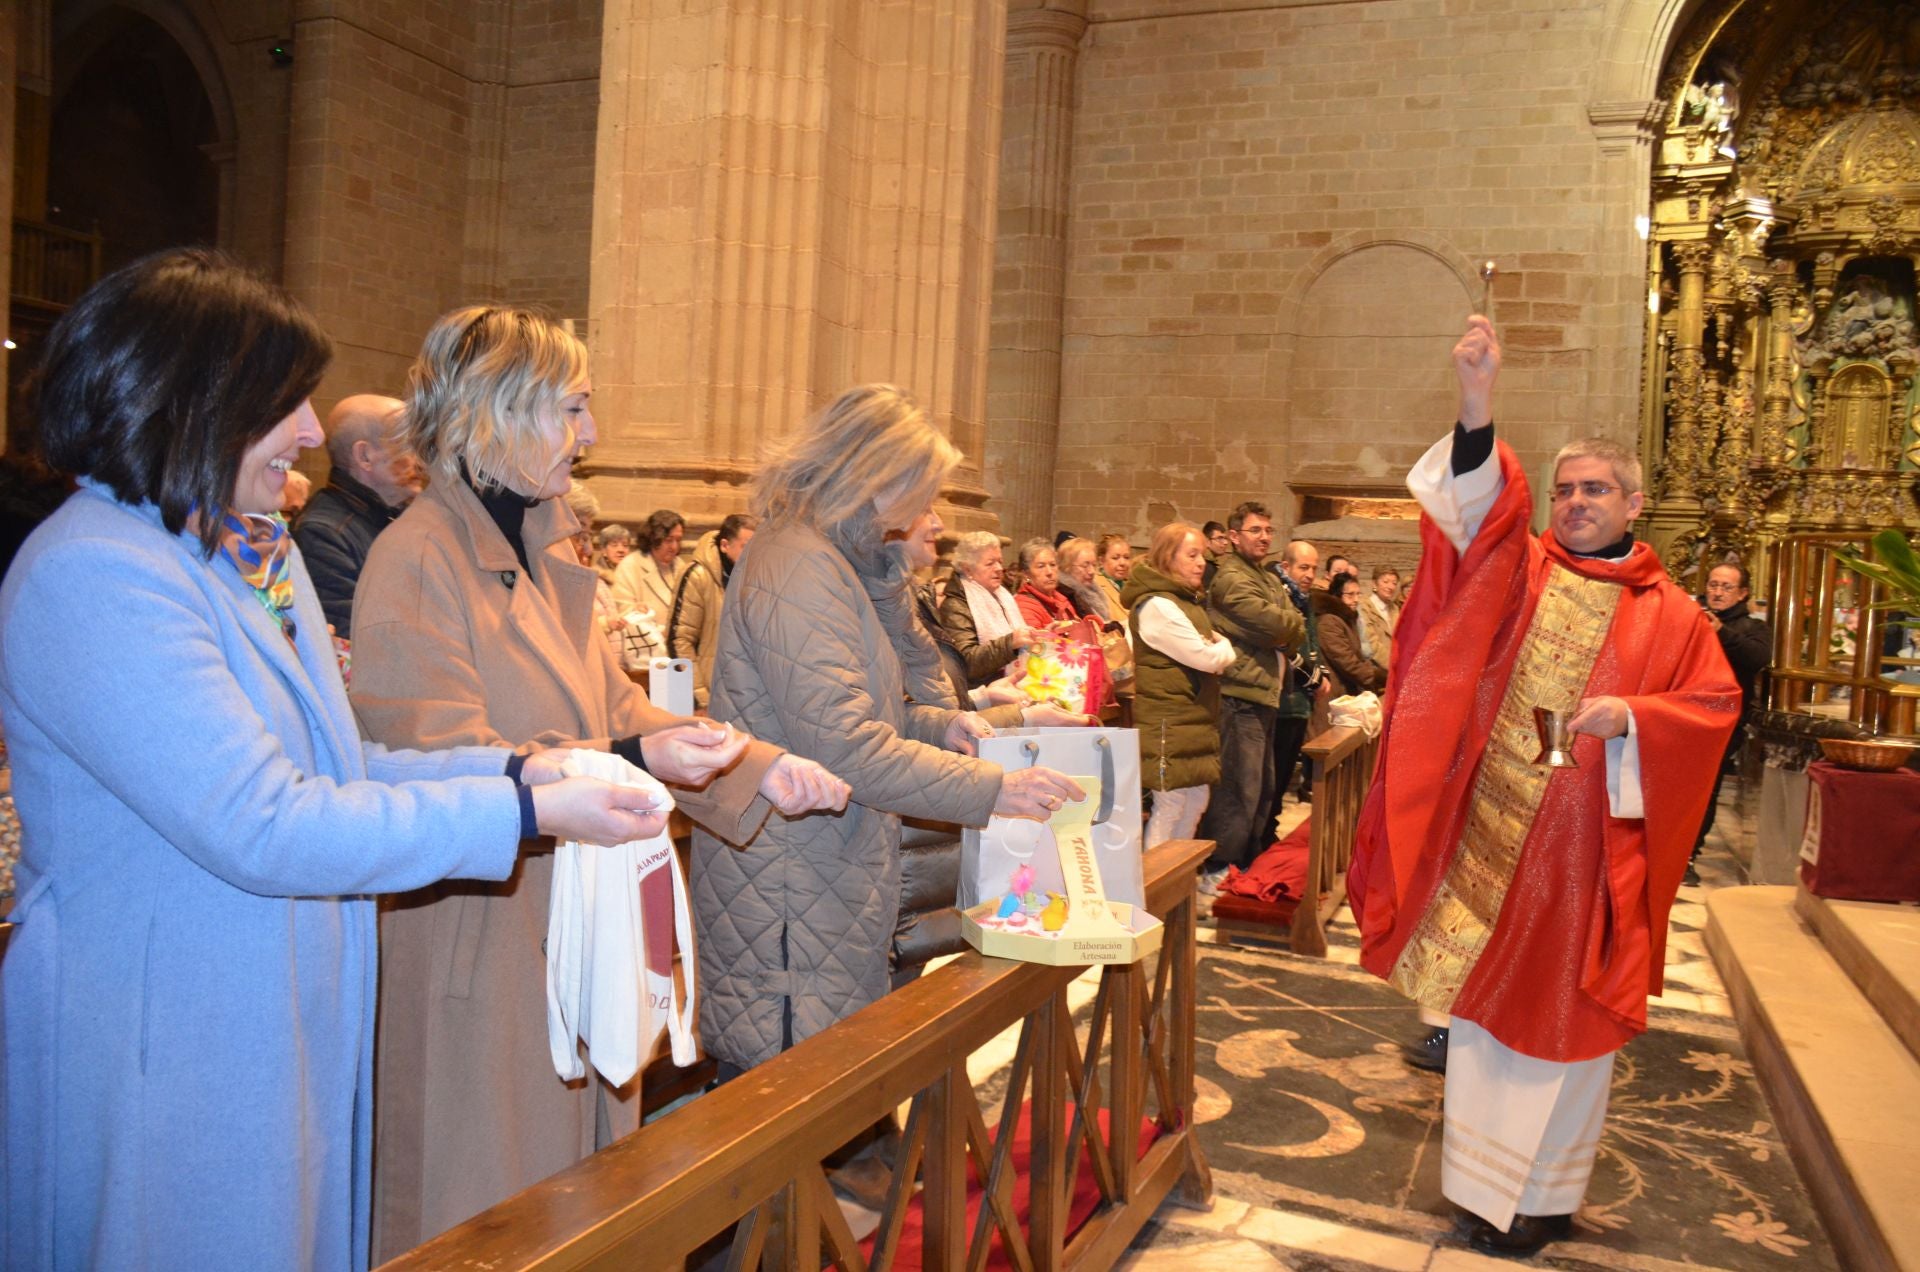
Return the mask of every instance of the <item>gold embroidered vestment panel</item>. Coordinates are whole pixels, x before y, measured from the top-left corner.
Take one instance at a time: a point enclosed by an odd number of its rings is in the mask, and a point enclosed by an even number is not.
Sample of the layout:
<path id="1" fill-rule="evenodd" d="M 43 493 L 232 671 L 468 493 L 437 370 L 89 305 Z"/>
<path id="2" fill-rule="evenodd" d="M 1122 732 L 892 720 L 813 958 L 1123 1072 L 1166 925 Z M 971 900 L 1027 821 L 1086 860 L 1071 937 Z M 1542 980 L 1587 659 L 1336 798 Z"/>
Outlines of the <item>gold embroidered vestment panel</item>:
<path id="1" fill-rule="evenodd" d="M 1613 621 L 1621 590 L 1617 584 L 1584 578 L 1554 564 L 1524 636 L 1476 777 L 1458 849 L 1433 899 L 1398 958 L 1388 981 L 1400 992 L 1432 1010 L 1448 1012 L 1490 938 L 1519 863 L 1521 852 L 1554 770 L 1531 763 L 1540 748 L 1531 710 L 1537 706 L 1570 712 L 1576 708 Z"/>

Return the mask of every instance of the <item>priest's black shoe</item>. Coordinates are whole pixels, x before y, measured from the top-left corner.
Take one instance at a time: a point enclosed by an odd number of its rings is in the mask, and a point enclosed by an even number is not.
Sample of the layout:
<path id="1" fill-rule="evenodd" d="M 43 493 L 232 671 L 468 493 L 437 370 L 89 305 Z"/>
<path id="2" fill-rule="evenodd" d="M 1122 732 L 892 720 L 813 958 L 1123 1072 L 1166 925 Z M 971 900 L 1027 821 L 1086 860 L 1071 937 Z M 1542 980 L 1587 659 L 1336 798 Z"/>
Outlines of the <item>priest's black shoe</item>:
<path id="1" fill-rule="evenodd" d="M 1564 1240 L 1572 1234 L 1572 1215 L 1537 1216 L 1516 1215 L 1509 1229 L 1504 1233 L 1484 1219 L 1476 1223 L 1470 1235 L 1472 1248 L 1487 1254 L 1504 1257 L 1523 1258 L 1533 1255 L 1555 1240 Z"/>
<path id="2" fill-rule="evenodd" d="M 1405 1045 L 1403 1049 L 1408 1063 L 1417 1068 L 1434 1072 L 1444 1072 L 1446 1068 L 1449 1039 L 1449 1027 L 1439 1026 L 1433 1028 L 1417 1042 Z"/>

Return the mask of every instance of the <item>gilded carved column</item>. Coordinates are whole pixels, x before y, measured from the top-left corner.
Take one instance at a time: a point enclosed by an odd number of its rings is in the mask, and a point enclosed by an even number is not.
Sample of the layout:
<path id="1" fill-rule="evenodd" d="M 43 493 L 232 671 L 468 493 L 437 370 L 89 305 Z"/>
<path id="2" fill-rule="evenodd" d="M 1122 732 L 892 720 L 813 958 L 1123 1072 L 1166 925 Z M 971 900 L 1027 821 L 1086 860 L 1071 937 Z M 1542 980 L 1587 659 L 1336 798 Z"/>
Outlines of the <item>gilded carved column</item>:
<path id="1" fill-rule="evenodd" d="M 1767 297 L 1770 308 L 1768 328 L 1768 370 L 1759 446 L 1761 459 L 1772 464 L 1789 462 L 1787 435 L 1791 411 L 1791 395 L 1795 368 L 1792 323 L 1792 307 L 1800 289 L 1790 261 L 1775 261 L 1767 285 Z"/>
<path id="2" fill-rule="evenodd" d="M 1671 361 L 1672 372 L 1665 468 L 1665 495 L 1670 499 L 1693 499 L 1698 491 L 1697 479 L 1703 450 L 1702 432 L 1704 420 L 1704 283 L 1713 248 L 1703 241 L 1671 244 L 1671 252 L 1679 272 L 1679 285 L 1676 338 Z"/>
<path id="3" fill-rule="evenodd" d="M 585 473 L 609 517 L 625 520 L 666 504 L 703 527 L 746 505 L 748 485 L 762 454 L 845 388 L 887 380 L 909 389 L 969 458 L 945 493 L 947 521 L 964 529 L 987 523 L 978 459 L 984 447 L 986 369 L 1005 0 L 871 0 L 856 7 L 813 0 L 612 0 L 605 7 L 589 304 L 599 442 Z"/>
<path id="4" fill-rule="evenodd" d="M 1080 39 L 1088 23 L 1083 14 L 1055 8 L 1026 8 L 1009 13 L 1006 58 L 1005 118 L 1001 149 L 999 220 L 988 390 L 991 425 L 986 454 L 986 477 L 1003 530 L 1016 539 L 1051 533 L 1059 412 L 1074 77 Z"/>
<path id="5" fill-rule="evenodd" d="M 1740 512 L 1748 506 L 1750 489 L 1749 469 L 1755 423 L 1757 386 L 1755 362 L 1759 337 L 1756 321 L 1743 320 L 1737 329 L 1732 349 L 1733 375 L 1724 393 L 1721 420 L 1721 441 L 1715 452 L 1714 484 L 1722 514 Z"/>

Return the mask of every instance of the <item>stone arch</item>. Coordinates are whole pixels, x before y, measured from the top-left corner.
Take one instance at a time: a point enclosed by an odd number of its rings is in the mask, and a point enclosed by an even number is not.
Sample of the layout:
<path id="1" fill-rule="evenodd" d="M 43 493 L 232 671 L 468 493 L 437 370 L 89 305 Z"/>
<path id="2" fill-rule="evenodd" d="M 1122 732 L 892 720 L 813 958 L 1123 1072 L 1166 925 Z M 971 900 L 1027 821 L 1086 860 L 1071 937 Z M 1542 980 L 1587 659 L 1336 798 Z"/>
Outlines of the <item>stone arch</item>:
<path id="1" fill-rule="evenodd" d="M 1281 310 L 1287 316 L 1283 384 L 1288 407 L 1291 476 L 1354 485 L 1396 482 L 1450 418 L 1455 403 L 1445 355 L 1480 297 L 1476 265 L 1443 239 L 1423 233 L 1355 232 L 1326 245 L 1295 278 Z"/>
<path id="2" fill-rule="evenodd" d="M 1372 231 L 1350 231 L 1335 238 L 1314 254 L 1296 275 L 1283 299 L 1282 312 L 1291 316 L 1290 329 L 1297 331 L 1303 302 L 1314 284 L 1341 258 L 1378 246 L 1399 246 L 1430 256 L 1454 274 L 1462 287 L 1477 296 L 1477 262 L 1470 260 L 1444 237 L 1417 230 L 1401 230 L 1391 233 Z"/>
<path id="3" fill-rule="evenodd" d="M 1596 104 L 1651 100 L 1657 92 L 1660 74 L 1677 35 L 1697 10 L 1712 0 L 1609 0 L 1601 29 L 1605 32 L 1603 50 L 1592 85 L 1591 101 Z"/>
<path id="4" fill-rule="evenodd" d="M 209 38 L 201 5 L 184 0 L 74 0 L 59 7 L 54 38 L 56 45 L 72 39 L 84 42 L 70 62 L 74 66 L 84 62 L 89 30 L 98 30 L 98 20 L 117 8 L 147 18 L 167 33 L 194 66 L 209 100 L 219 142 L 232 143 L 239 128 L 229 77 L 218 46 Z M 55 100 L 64 95 L 67 84 L 54 84 Z"/>
<path id="5" fill-rule="evenodd" d="M 217 16 L 203 0 L 76 0 L 59 8 L 53 39 L 56 55 L 52 101 L 57 112 L 68 98 L 74 76 L 82 74 L 98 52 L 128 29 L 129 22 L 144 24 L 172 46 L 172 53 L 189 69 L 205 103 L 208 132 L 198 148 L 212 172 L 210 239 L 223 248 L 233 248 L 239 180 L 237 161 L 243 123 L 232 86 L 239 77 L 240 68 L 232 64 L 235 48 L 214 38 L 219 30 Z"/>

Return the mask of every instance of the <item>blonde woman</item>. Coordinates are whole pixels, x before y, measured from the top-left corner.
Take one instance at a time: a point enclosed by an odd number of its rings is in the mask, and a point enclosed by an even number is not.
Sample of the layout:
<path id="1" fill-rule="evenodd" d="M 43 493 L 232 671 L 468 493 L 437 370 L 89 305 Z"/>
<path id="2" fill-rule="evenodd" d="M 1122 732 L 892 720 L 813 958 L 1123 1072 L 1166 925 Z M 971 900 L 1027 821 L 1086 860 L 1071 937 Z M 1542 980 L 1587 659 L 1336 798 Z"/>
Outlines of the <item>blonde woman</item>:
<path id="1" fill-rule="evenodd" d="M 1110 605 L 1097 580 L 1097 550 L 1093 541 L 1073 536 L 1058 546 L 1059 589 L 1067 594 L 1080 614 L 1096 617 L 1103 622 L 1118 622 L 1124 619 L 1124 611 L 1117 605 Z"/>
<path id="2" fill-rule="evenodd" d="M 377 741 L 428 748 L 474 743 L 515 750 L 562 743 L 613 751 L 672 784 L 681 808 L 731 842 L 750 839 L 772 806 L 796 813 L 843 803 L 846 788 L 817 766 L 733 730 L 679 719 L 653 708 L 594 630 L 595 571 L 579 562 L 570 541 L 580 525 L 566 504 L 572 464 L 596 436 L 585 348 L 550 317 L 522 308 L 476 306 L 454 311 L 435 324 L 410 372 L 404 440 L 434 474 L 429 488 L 377 540 L 357 587 L 353 704 L 361 725 Z M 375 1262 L 386 1260 L 550 1174 L 639 1125 L 638 1082 L 610 1089 L 590 1070 L 585 1083 L 563 1084 L 554 1071 L 547 1041 L 544 952 L 552 858 L 531 853 L 504 884 L 432 889 L 410 895 L 383 915 L 376 1135 Z"/>
<path id="3" fill-rule="evenodd" d="M 753 1067 L 885 994 L 899 899 L 900 816 L 983 826 L 991 814 L 1043 817 L 1083 791 L 1057 772 L 1036 768 L 1004 773 L 998 765 L 971 758 L 975 739 L 992 731 L 976 714 L 907 701 L 902 665 L 863 579 L 886 575 L 886 535 L 908 530 L 929 508 L 960 456 L 901 389 L 873 384 L 847 392 L 798 432 L 756 477 L 750 508 L 760 528 L 729 581 L 709 702 L 716 717 L 736 719 L 755 734 L 822 762 L 852 784 L 852 798 L 843 816 L 774 817 L 742 851 L 701 830 L 694 837 L 693 895 L 701 987 L 701 1040 L 729 1076 Z"/>
<path id="4" fill-rule="evenodd" d="M 1002 545 L 997 535 L 983 530 L 961 534 L 952 553 L 956 577 L 949 585 L 940 605 L 939 617 L 949 639 L 965 663 L 969 685 L 977 688 L 1009 674 L 1017 655 L 1041 636 L 1024 619 L 1011 593 L 1003 586 L 1005 574 Z"/>
<path id="5" fill-rule="evenodd" d="M 1198 527 L 1174 522 L 1155 532 L 1146 561 L 1133 565 L 1122 597 L 1129 609 L 1136 663 L 1134 715 L 1140 738 L 1143 785 L 1155 792 L 1146 834 L 1147 848 L 1170 839 L 1192 838 L 1207 805 L 1211 785 L 1220 779 L 1219 676 L 1235 659 L 1232 644 L 1214 632 L 1204 602 L 1207 542 Z"/>
<path id="6" fill-rule="evenodd" d="M 1133 564 L 1132 548 L 1124 535 L 1109 533 L 1102 536 L 1098 542 L 1098 569 L 1097 583 L 1116 613 L 1125 614 L 1121 594 Z"/>

